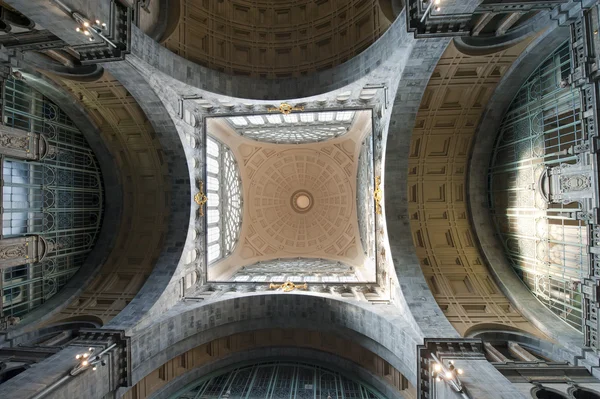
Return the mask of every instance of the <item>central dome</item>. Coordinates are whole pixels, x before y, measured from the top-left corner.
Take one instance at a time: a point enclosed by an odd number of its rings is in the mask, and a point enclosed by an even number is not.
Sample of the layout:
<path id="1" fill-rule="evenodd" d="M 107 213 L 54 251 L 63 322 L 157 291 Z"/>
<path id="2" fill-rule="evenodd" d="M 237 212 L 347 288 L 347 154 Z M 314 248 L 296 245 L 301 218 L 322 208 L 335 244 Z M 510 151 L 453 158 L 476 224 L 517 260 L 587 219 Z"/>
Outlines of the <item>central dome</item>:
<path id="1" fill-rule="evenodd" d="M 335 151 L 330 156 L 322 151 L 305 148 L 279 152 L 279 155 L 269 157 L 254 174 L 251 185 L 249 199 L 252 224 L 261 238 L 273 247 L 292 253 L 305 253 L 326 248 L 341 238 L 348 227 L 353 213 L 353 188 L 350 182 L 350 169 L 345 169 L 335 160 L 343 155 Z"/>
<path id="2" fill-rule="evenodd" d="M 313 202 L 312 195 L 307 192 L 303 190 L 299 190 L 292 196 L 291 201 L 292 208 L 297 212 L 303 213 L 308 211 L 312 208 Z"/>

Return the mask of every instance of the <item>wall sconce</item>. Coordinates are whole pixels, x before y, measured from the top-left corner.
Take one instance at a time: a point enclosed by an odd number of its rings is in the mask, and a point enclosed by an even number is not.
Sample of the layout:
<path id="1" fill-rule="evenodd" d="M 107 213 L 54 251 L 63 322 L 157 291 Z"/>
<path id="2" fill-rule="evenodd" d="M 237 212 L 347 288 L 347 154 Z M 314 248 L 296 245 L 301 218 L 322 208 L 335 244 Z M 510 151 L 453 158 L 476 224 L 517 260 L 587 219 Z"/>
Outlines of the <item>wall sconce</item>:
<path id="1" fill-rule="evenodd" d="M 104 33 L 108 28 L 107 24 L 97 19 L 95 21 L 91 21 L 80 13 L 73 10 L 60 0 L 51 0 L 51 2 L 55 4 L 74 19 L 79 25 L 74 29 L 89 38 L 89 41 L 93 42 L 95 37 L 97 36 L 110 46 L 116 49 L 118 48 L 117 44 L 111 41 Z"/>
<path id="2" fill-rule="evenodd" d="M 115 343 L 95 355 L 94 354 L 95 349 L 90 347 L 87 352 L 82 353 L 75 356 L 75 357 L 79 362 L 69 373 L 72 377 L 90 368 L 94 371 L 98 370 L 97 369 L 97 365 L 105 366 L 106 364 L 105 360 L 102 359 L 108 352 L 118 345 Z"/>
<path id="3" fill-rule="evenodd" d="M 433 360 L 433 372 L 431 373 L 432 377 L 437 381 L 443 381 L 452 387 L 454 391 L 461 394 L 466 399 L 471 399 L 467 394 L 463 385 L 458 376 L 463 374 L 463 370 L 455 367 L 453 361 L 450 361 L 447 367 L 435 354 L 431 353 L 431 356 Z"/>
<path id="4" fill-rule="evenodd" d="M 426 10 L 421 19 L 420 21 L 422 24 L 431 11 L 431 10 L 435 3 L 435 12 L 440 11 L 441 7 L 440 9 L 439 5 L 441 1 L 442 0 L 429 0 L 429 5 L 426 9 Z M 423 3 L 426 3 L 426 1 L 423 1 Z"/>

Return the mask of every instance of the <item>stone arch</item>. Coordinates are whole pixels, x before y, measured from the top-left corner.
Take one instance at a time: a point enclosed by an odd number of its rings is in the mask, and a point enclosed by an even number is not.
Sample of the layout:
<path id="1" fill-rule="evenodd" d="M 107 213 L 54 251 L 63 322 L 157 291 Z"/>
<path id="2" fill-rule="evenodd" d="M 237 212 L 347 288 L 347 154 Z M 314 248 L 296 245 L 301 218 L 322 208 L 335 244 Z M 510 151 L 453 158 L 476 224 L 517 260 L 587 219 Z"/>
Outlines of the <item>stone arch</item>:
<path id="1" fill-rule="evenodd" d="M 159 398 L 170 394 L 193 381 L 225 366 L 238 364 L 242 362 L 287 358 L 292 359 L 310 359 L 314 362 L 329 364 L 336 364 L 344 370 L 368 377 L 370 385 L 377 385 L 380 392 L 388 391 L 390 397 L 398 397 L 400 392 L 415 390 L 401 373 L 387 362 L 368 350 L 333 334 L 301 329 L 272 329 L 240 332 L 202 344 L 177 355 L 150 372 L 131 387 L 124 395 L 124 399 L 137 398 L 144 395 Z M 163 368 L 173 371 L 161 381 L 157 381 L 156 377 Z M 354 346 L 352 351 L 347 350 L 349 344 Z"/>
<path id="2" fill-rule="evenodd" d="M 406 32 L 406 19 L 399 16 L 382 36 L 362 52 L 342 64 L 326 70 L 313 73 L 307 76 L 266 80 L 252 77 L 230 75 L 205 67 L 174 54 L 168 49 L 151 39 L 138 29 L 132 27 L 132 52 L 130 59 L 140 61 L 173 78 L 188 85 L 220 95 L 257 100 L 277 100 L 285 98 L 302 98 L 329 93 L 355 83 L 373 71 L 393 56 L 397 52 L 405 52 L 412 44 L 412 36 Z M 158 62 L 159 59 L 174 59 L 173 63 Z"/>
<path id="3" fill-rule="evenodd" d="M 116 234 L 120 226 L 119 216 L 122 210 L 122 190 L 117 176 L 119 169 L 113 156 L 101 138 L 99 128 L 83 105 L 72 98 L 66 90 L 43 74 L 32 68 L 18 68 L 25 80 L 26 84 L 60 106 L 61 110 L 70 118 L 83 135 L 89 144 L 97 159 L 102 175 L 104 190 L 110 190 L 111 195 L 104 198 L 105 213 L 98 238 L 92 250 L 88 255 L 83 265 L 61 290 L 55 295 L 21 319 L 20 323 L 10 329 L 5 337 L 10 340 L 24 333 L 35 330 L 66 306 L 84 289 L 101 267 L 107 253 L 114 244 Z"/>
<path id="4" fill-rule="evenodd" d="M 265 293 L 259 294 L 238 295 L 194 307 L 177 310 L 177 305 L 173 310 L 173 315 L 167 315 L 148 327 L 135 331 L 135 335 L 132 339 L 132 366 L 133 384 L 162 364 L 167 359 L 171 359 L 203 343 L 236 333 L 271 328 L 305 328 L 310 325 L 311 330 L 329 332 L 353 341 L 384 359 L 399 371 L 412 383 L 416 382 L 415 348 L 420 339 L 412 329 L 400 315 L 386 314 L 383 309 L 315 294 L 302 293 L 296 294 Z M 160 334 L 166 327 L 178 331 L 178 334 Z M 150 337 L 161 337 L 161 346 L 155 345 Z"/>

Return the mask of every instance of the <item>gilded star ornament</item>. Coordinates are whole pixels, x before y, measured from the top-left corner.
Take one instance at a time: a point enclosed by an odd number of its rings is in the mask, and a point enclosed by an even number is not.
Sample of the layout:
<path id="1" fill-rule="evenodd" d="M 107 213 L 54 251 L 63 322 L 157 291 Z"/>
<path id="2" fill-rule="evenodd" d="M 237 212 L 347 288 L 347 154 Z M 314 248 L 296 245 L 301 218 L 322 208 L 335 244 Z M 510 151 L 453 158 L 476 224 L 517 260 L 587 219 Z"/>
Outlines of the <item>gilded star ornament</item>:
<path id="1" fill-rule="evenodd" d="M 271 283 L 269 287 L 269 289 L 277 289 L 281 288 L 284 292 L 290 292 L 299 289 L 307 290 L 309 288 L 308 287 L 307 283 L 297 285 L 290 281 L 286 281 L 285 283 L 281 284 L 277 284 Z"/>
<path id="2" fill-rule="evenodd" d="M 268 112 L 273 112 L 278 111 L 285 115 L 287 115 L 294 111 L 304 111 L 304 106 L 299 106 L 295 107 L 287 103 L 283 103 L 278 107 L 274 107 L 268 108 Z"/>

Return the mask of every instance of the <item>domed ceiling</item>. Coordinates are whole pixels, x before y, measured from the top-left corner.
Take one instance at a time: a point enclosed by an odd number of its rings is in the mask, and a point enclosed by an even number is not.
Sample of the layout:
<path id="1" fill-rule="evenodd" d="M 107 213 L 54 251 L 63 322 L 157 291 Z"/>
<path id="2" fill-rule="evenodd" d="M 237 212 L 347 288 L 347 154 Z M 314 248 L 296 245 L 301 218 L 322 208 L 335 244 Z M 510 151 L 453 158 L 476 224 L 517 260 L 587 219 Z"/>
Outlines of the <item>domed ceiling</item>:
<path id="1" fill-rule="evenodd" d="M 243 267 L 256 268 L 257 264 L 275 259 L 290 259 L 307 258 L 319 261 L 319 272 L 324 272 L 323 260 L 330 261 L 333 269 L 340 270 L 339 264 L 344 265 L 344 272 L 354 270 L 357 277 L 351 281 L 374 281 L 375 267 L 369 260 L 361 238 L 357 208 L 357 179 L 359 175 L 359 160 L 364 145 L 370 141 L 372 128 L 371 111 L 304 113 L 300 114 L 316 131 L 324 126 L 331 127 L 336 120 L 342 134 L 321 142 L 312 142 L 314 136 L 306 137 L 304 142 L 296 144 L 277 144 L 255 140 L 240 136 L 241 117 L 207 118 L 207 133 L 224 145 L 235 155 L 242 184 L 243 201 L 243 216 L 238 243 L 230 255 L 212 264 L 209 268 L 209 280 L 229 280 Z M 246 117 L 249 125 L 254 124 L 268 130 L 270 115 Z M 305 263 L 306 273 L 310 274 L 311 265 Z M 297 125 L 303 124 L 298 117 Z M 322 125 L 313 123 L 320 120 Z M 207 206 L 211 207 L 210 198 Z"/>

